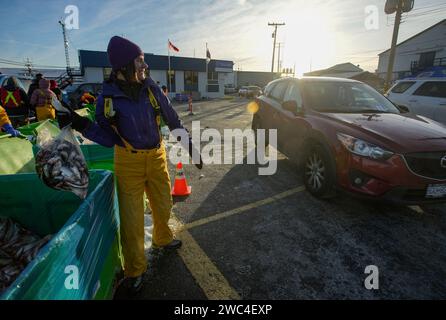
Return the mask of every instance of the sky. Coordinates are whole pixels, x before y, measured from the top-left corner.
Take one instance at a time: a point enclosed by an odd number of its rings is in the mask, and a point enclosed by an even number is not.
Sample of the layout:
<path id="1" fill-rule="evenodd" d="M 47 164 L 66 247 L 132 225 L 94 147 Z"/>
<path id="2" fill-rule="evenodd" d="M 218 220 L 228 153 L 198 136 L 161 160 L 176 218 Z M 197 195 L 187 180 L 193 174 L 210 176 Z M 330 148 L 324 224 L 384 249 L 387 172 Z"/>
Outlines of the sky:
<path id="1" fill-rule="evenodd" d="M 176 56 L 205 58 L 206 41 L 213 59 L 234 60 L 234 70 L 257 71 L 271 71 L 273 41 L 272 37 L 273 27 L 268 26 L 268 22 L 282 22 L 286 25 L 278 28 L 277 42 L 281 44 L 281 68 L 296 68 L 296 74 L 329 67 L 338 63 L 351 62 L 368 71 L 375 71 L 378 63 L 378 54 L 390 47 L 393 28 L 394 15 L 385 15 L 384 10 L 385 0 L 202 0 L 143 1 L 139 0 L 20 0 L 3 1 L 0 16 L 0 67 L 16 67 L 1 62 L 5 60 L 22 63 L 29 58 L 35 67 L 54 66 L 65 67 L 64 44 L 59 20 L 66 21 L 65 7 L 75 5 L 79 12 L 79 29 L 67 30 L 71 66 L 79 66 L 78 49 L 106 51 L 109 39 L 114 35 L 121 35 L 138 44 L 144 52 L 167 55 L 167 38 L 180 50 Z M 403 15 L 398 41 L 402 41 L 446 18 L 446 2 L 442 0 L 416 0 L 413 11 Z"/>

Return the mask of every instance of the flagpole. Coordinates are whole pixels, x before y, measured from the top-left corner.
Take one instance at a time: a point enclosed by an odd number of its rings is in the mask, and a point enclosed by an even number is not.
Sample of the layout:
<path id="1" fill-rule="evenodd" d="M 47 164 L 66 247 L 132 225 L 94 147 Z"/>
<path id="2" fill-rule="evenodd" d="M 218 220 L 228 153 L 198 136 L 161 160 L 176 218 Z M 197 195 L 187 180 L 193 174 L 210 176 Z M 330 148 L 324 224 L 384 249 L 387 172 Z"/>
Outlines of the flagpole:
<path id="1" fill-rule="evenodd" d="M 208 44 L 206 41 L 206 91 L 205 89 L 206 93 L 206 97 L 208 94 L 208 59 L 207 55 L 208 51 Z"/>
<path id="2" fill-rule="evenodd" d="M 170 94 L 171 90 L 171 72 L 170 55 L 170 41 L 168 38 L 168 91 Z"/>

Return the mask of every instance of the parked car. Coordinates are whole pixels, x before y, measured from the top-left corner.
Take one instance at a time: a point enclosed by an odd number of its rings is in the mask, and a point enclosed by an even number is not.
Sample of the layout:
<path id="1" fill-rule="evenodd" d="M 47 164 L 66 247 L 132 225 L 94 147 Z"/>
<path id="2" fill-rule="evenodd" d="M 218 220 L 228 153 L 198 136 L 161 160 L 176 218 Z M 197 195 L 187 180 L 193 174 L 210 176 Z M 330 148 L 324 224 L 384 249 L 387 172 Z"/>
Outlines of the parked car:
<path id="1" fill-rule="evenodd" d="M 102 83 L 81 83 L 83 84 L 76 85 L 72 85 L 68 87 L 65 89 L 66 93 L 66 98 L 71 106 L 74 108 L 81 108 L 81 103 L 80 99 L 82 95 L 86 92 L 90 92 L 91 93 L 96 97 L 102 93 Z"/>
<path id="2" fill-rule="evenodd" d="M 227 94 L 232 94 L 237 93 L 237 92 L 234 86 L 230 85 L 225 85 L 224 93 Z"/>
<path id="3" fill-rule="evenodd" d="M 323 198 L 333 196 L 336 189 L 346 190 L 355 194 L 378 198 L 388 199 L 402 203 L 413 203 L 446 201 L 446 127 L 432 120 L 409 113 L 402 113 L 392 102 L 369 86 L 358 81 L 336 78 L 309 77 L 300 79 L 279 79 L 268 84 L 263 95 L 255 99 L 260 109 L 253 115 L 252 129 L 277 129 L 278 150 L 300 165 L 306 189 L 315 196 Z"/>
<path id="4" fill-rule="evenodd" d="M 397 81 L 395 85 L 388 91 L 386 95 L 392 102 L 413 113 L 424 116 L 442 123 L 446 125 L 446 78 L 415 79 L 410 79 Z"/>
<path id="5" fill-rule="evenodd" d="M 240 88 L 238 93 L 240 97 L 253 98 L 258 96 L 262 94 L 262 91 L 260 87 L 256 86 L 244 86 Z"/>

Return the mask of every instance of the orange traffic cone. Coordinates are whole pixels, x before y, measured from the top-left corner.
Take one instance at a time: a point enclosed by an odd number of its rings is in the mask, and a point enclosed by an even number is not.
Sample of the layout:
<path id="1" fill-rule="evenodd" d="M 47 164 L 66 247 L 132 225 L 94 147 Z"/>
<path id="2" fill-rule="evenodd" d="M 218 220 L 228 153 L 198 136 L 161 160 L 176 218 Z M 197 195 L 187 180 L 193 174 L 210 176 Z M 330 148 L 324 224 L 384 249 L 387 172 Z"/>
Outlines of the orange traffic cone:
<path id="1" fill-rule="evenodd" d="M 174 196 L 186 196 L 190 194 L 191 194 L 191 186 L 188 186 L 186 180 L 183 169 L 182 163 L 180 161 L 177 165 L 176 170 L 176 174 L 175 179 L 174 186 L 172 189 L 171 194 Z"/>

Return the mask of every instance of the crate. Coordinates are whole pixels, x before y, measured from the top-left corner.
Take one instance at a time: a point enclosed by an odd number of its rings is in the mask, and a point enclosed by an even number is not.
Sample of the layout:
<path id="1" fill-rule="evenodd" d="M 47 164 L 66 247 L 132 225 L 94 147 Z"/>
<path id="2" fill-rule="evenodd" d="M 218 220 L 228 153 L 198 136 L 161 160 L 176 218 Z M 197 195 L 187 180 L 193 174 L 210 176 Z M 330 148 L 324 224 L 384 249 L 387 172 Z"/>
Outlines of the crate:
<path id="1" fill-rule="evenodd" d="M 17 128 L 17 130 L 21 132 L 24 135 L 29 136 L 27 135 L 32 135 L 37 136 L 39 132 L 45 129 L 49 130 L 52 136 L 57 136 L 60 132 L 60 130 L 58 126 L 58 122 L 54 120 L 45 120 L 40 122 L 32 123 L 28 125 Z"/>
<path id="2" fill-rule="evenodd" d="M 40 251 L 35 259 L 29 263 L 12 285 L 1 295 L 0 299 L 12 300 L 19 299 L 80 299 L 102 299 L 111 298 L 114 287 L 116 274 L 121 270 L 122 262 L 120 254 L 118 235 L 119 217 L 114 190 L 113 176 L 111 172 L 102 170 L 90 171 L 89 193 L 85 200 L 81 200 L 70 192 L 53 190 L 44 185 L 35 174 L 5 175 L 0 177 L 0 199 L 1 215 L 10 217 L 26 228 L 41 236 L 52 234 L 52 238 Z M 73 289 L 77 283 L 79 289 Z"/>

